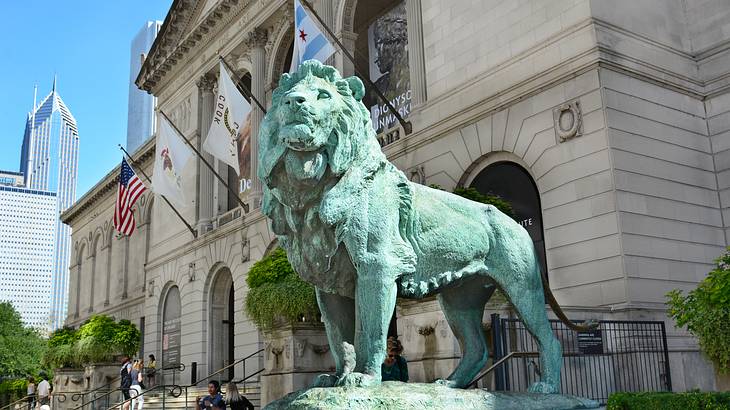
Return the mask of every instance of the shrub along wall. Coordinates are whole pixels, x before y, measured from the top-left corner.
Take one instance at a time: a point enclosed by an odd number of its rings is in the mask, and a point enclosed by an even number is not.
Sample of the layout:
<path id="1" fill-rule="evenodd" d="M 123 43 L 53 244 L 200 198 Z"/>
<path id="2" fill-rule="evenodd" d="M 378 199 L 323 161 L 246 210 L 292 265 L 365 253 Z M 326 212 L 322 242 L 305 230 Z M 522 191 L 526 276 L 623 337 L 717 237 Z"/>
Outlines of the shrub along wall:
<path id="1" fill-rule="evenodd" d="M 730 410 L 730 392 L 706 392 L 692 391 L 683 393 L 654 392 L 632 393 L 615 393 L 610 396 L 607 403 L 607 410 L 723 410 Z"/>

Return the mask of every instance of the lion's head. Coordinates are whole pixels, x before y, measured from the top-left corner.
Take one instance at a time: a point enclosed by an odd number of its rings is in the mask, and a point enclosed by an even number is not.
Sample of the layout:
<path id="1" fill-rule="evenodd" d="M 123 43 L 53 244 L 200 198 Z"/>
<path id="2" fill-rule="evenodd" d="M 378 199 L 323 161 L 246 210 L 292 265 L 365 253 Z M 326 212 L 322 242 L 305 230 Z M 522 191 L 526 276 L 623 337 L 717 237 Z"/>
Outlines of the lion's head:
<path id="1" fill-rule="evenodd" d="M 273 92 L 272 105 L 261 125 L 258 175 L 267 187 L 272 181 L 272 172 L 278 163 L 283 160 L 289 173 L 297 180 L 320 179 L 327 169 L 335 176 L 341 175 L 358 159 L 368 155 L 375 148 L 380 152 L 370 121 L 369 113 L 361 101 L 365 93 L 363 83 L 356 77 L 342 78 L 335 68 L 310 59 L 300 65 L 298 71 L 292 74 L 282 74 L 279 85 Z"/>

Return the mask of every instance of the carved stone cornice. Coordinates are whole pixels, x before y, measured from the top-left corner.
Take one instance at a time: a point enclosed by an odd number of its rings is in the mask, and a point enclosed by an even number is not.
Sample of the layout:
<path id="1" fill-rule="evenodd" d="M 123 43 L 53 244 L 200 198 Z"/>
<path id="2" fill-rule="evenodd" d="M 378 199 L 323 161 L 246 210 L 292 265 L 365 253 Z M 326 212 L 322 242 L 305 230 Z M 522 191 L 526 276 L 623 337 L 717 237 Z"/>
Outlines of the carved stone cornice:
<path id="1" fill-rule="evenodd" d="M 245 43 L 248 48 L 251 49 L 258 47 L 265 47 L 268 39 L 268 34 L 267 30 L 260 28 L 255 28 L 248 33 L 245 40 Z"/>

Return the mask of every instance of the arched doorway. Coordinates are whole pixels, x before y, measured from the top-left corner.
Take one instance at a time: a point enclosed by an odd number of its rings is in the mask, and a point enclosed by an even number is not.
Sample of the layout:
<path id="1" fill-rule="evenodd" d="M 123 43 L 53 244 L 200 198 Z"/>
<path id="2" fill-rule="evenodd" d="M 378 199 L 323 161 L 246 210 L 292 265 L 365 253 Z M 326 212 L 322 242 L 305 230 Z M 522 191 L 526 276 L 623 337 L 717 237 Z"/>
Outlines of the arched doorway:
<path id="1" fill-rule="evenodd" d="M 164 299 L 162 316 L 161 349 L 161 364 L 160 368 L 175 364 L 180 363 L 181 335 L 181 301 L 179 288 L 173 285 L 168 290 Z M 157 381 L 164 383 L 172 382 L 172 380 Z"/>
<path id="2" fill-rule="evenodd" d="M 214 372 L 228 365 L 234 361 L 234 289 L 231 271 L 227 267 L 223 267 L 216 272 L 209 294 L 209 317 L 210 329 L 208 339 L 210 367 L 209 373 Z M 234 376 L 234 369 L 230 368 L 223 376 L 231 380 Z"/>
<path id="3" fill-rule="evenodd" d="M 470 187 L 474 188 L 483 194 L 489 194 L 496 195 L 510 203 L 514 211 L 516 219 L 530 234 L 538 254 L 543 272 L 547 273 L 542 216 L 539 192 L 534 181 L 527 171 L 519 165 L 512 162 L 504 161 L 492 164 L 483 169 L 470 183 Z"/>

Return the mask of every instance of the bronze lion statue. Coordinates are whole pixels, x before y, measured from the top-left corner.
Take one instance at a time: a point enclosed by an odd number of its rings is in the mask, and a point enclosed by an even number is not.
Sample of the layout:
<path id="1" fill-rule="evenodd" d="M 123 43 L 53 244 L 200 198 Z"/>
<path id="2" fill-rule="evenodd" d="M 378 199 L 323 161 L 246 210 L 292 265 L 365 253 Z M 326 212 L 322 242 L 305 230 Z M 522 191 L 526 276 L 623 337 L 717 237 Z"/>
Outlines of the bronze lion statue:
<path id="1" fill-rule="evenodd" d="M 483 308 L 497 287 L 505 293 L 540 346 L 541 381 L 530 387 L 531 392 L 555 393 L 559 388 L 562 348 L 553 334 L 546 314 L 543 281 L 533 243 L 526 230 L 494 207 L 414 183 L 386 159 L 376 139 L 368 111 L 361 102 L 366 90 L 358 77 L 342 78 L 335 68 L 312 60 L 304 62 L 294 74 L 283 74 L 273 94 L 273 103 L 261 126 L 258 175 L 264 186 L 262 212 L 270 218 L 272 229 L 287 252 L 292 267 L 306 281 L 313 284 L 336 365 L 336 374 L 319 376 L 317 386 L 365 386 L 380 383 L 388 329 L 397 297 L 419 299 L 436 293 L 449 324 L 462 346 L 462 359 L 451 375 L 439 382 L 455 387 L 466 387 L 485 366 L 489 354 L 482 326 Z M 546 287 L 552 308 L 567 321 Z"/>

